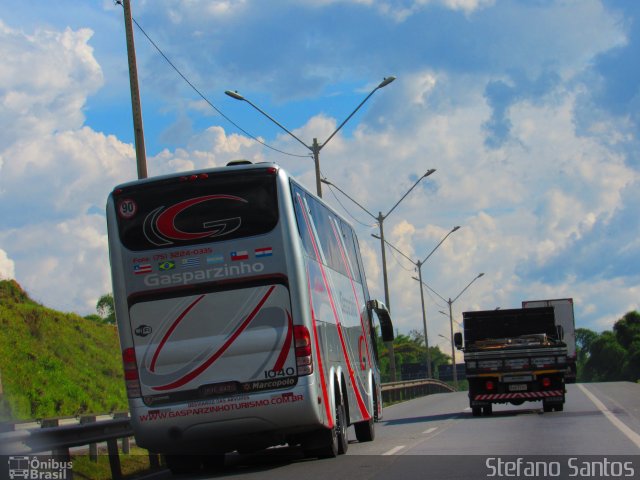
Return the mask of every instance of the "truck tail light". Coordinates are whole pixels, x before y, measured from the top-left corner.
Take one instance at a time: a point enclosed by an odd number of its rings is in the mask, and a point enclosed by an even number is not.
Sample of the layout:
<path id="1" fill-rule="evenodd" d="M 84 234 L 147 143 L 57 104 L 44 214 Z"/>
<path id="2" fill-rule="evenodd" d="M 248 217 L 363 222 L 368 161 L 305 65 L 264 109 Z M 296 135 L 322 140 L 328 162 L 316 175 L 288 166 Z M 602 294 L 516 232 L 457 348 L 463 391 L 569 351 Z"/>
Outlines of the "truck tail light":
<path id="1" fill-rule="evenodd" d="M 310 375 L 313 371 L 313 363 L 310 332 L 305 326 L 298 325 L 294 327 L 295 352 L 297 367 L 299 376 Z"/>
<path id="2" fill-rule="evenodd" d="M 141 390 L 135 352 L 134 348 L 125 348 L 122 353 L 123 358 L 124 374 L 127 394 L 128 398 L 135 398 L 141 396 Z"/>
<path id="3" fill-rule="evenodd" d="M 545 388 L 549 388 L 551 385 L 551 379 L 547 377 L 544 377 L 542 380 L 542 386 Z"/>
<path id="4" fill-rule="evenodd" d="M 492 391 L 495 389 L 495 385 L 494 382 L 489 380 L 490 381 L 486 381 L 485 386 L 486 390 L 488 391 Z"/>

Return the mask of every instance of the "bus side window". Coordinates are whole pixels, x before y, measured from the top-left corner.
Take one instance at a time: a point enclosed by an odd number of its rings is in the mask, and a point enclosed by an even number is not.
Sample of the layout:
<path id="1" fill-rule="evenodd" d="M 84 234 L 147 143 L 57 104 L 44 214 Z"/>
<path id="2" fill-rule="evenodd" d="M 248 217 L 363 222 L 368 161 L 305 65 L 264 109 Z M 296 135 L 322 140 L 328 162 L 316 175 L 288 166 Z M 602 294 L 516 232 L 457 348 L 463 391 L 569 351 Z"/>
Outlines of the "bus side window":
<path id="1" fill-rule="evenodd" d="M 309 258 L 316 260 L 315 250 L 314 250 L 309 231 L 303 210 L 307 208 L 306 205 L 305 196 L 304 192 L 300 190 L 293 184 L 292 195 L 293 193 L 294 206 L 299 233 L 306 253 Z M 307 215 L 310 215 L 307 210 Z"/>

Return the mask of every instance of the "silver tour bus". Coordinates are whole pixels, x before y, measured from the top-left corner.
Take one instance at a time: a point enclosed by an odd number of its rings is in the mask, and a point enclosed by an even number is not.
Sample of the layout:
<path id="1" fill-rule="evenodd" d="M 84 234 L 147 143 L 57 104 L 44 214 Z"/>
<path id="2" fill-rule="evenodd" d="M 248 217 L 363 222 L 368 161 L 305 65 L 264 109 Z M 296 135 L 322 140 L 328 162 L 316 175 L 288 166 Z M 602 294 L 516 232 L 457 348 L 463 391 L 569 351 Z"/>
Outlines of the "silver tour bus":
<path id="1" fill-rule="evenodd" d="M 383 303 L 370 299 L 357 238 L 351 226 L 323 201 L 307 191 L 276 164 L 239 161 L 224 167 L 134 181 L 116 187 L 107 200 L 107 221 L 114 298 L 131 419 L 138 445 L 164 455 L 173 472 L 187 472 L 222 463 L 226 451 L 254 451 L 277 445 L 299 445 L 308 456 L 331 457 L 348 450 L 347 427 L 353 424 L 358 441 L 374 440 L 374 422 L 383 415 L 376 335 L 389 342 L 393 337 L 392 321 Z"/>

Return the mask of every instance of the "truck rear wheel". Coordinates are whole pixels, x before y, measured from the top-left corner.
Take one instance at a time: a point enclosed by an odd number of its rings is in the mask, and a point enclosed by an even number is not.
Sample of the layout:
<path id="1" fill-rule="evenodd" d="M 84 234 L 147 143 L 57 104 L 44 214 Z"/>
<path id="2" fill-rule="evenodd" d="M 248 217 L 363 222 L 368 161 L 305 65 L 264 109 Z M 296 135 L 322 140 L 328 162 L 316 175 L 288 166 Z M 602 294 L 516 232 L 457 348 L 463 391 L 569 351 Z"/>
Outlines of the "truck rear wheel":
<path id="1" fill-rule="evenodd" d="M 472 407 L 472 414 L 475 418 L 476 417 L 481 415 L 481 407 Z"/>
<path id="2" fill-rule="evenodd" d="M 488 416 L 492 414 L 492 404 L 488 404 L 490 405 L 485 406 L 482 408 L 483 412 L 483 414 Z"/>

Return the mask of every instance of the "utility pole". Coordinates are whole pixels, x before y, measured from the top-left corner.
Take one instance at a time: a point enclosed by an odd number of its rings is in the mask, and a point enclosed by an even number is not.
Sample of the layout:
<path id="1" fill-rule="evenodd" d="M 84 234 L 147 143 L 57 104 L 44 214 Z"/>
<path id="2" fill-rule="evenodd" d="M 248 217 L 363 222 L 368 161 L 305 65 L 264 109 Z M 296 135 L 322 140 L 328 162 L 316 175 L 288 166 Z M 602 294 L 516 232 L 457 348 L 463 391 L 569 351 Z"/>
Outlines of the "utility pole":
<path id="1" fill-rule="evenodd" d="M 142 117 L 141 104 L 139 91 L 136 59 L 133 32 L 133 25 L 130 0 L 122 0 L 121 4 L 123 4 L 129 69 L 130 85 L 133 117 L 134 135 L 136 154 L 137 170 L 139 179 L 147 178 L 147 169 Z"/>

